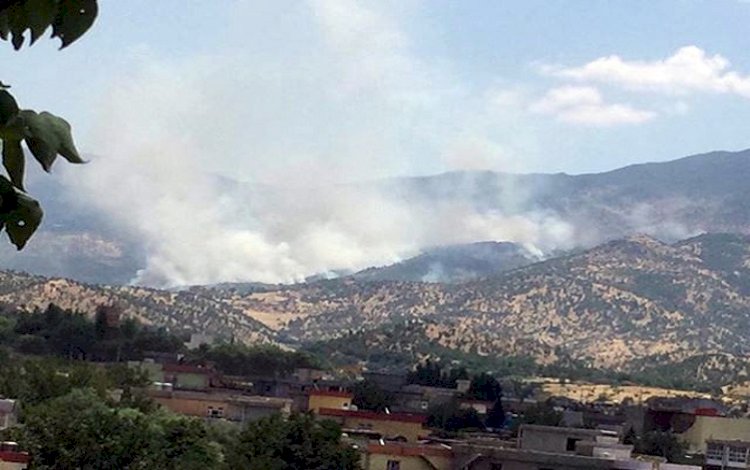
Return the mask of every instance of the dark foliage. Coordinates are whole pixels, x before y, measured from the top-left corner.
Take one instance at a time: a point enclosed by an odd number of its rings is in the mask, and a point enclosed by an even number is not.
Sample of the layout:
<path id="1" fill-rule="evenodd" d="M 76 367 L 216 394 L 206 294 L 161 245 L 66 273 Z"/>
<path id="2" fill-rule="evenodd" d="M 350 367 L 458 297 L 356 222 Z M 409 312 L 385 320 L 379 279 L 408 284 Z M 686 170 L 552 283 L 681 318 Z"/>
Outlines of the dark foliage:
<path id="1" fill-rule="evenodd" d="M 462 408 L 457 401 L 453 400 L 442 404 L 432 406 L 428 411 L 428 419 L 427 424 L 432 427 L 438 428 L 450 432 L 455 432 L 468 429 L 484 429 L 484 424 L 481 418 L 475 409 L 471 408 Z"/>
<path id="2" fill-rule="evenodd" d="M 447 388 L 455 388 L 457 384 L 457 380 L 464 380 L 470 378 L 465 368 L 453 368 L 449 370 L 444 370 L 439 363 L 428 360 L 423 363 L 417 364 L 414 370 L 407 375 L 407 383 L 429 386 Z"/>
<path id="3" fill-rule="evenodd" d="M 93 321 L 81 313 L 62 309 L 51 303 L 46 310 L 29 313 L 18 312 L 6 314 L 4 332 L 0 337 L 1 342 L 27 354 L 43 355 L 47 354 L 69 359 L 105 361 L 136 360 L 142 359 L 146 352 L 176 352 L 182 350 L 184 346 L 181 338 L 170 334 L 163 328 L 151 328 L 142 325 L 134 319 L 126 319 L 119 323 L 109 326 L 102 318 L 104 314 L 100 311 Z"/>
<path id="4" fill-rule="evenodd" d="M 353 395 L 353 404 L 360 409 L 376 411 L 381 412 L 393 405 L 394 401 L 393 395 L 385 391 L 372 381 L 365 380 L 355 384 L 352 389 Z"/>
<path id="5" fill-rule="evenodd" d="M 294 414 L 285 420 L 278 415 L 251 423 L 241 432 L 234 448 L 229 452 L 227 463 L 230 468 L 253 470 L 293 470 L 304 469 L 327 470 L 355 470 L 361 468 L 357 451 L 341 442 L 341 429 L 336 423 L 329 421 L 318 421 L 310 414 Z"/>
<path id="6" fill-rule="evenodd" d="M 319 364 L 309 355 L 294 351 L 286 351 L 274 346 L 248 346 L 237 343 L 223 343 L 210 347 L 203 347 L 189 353 L 188 358 L 195 361 L 209 361 L 214 362 L 218 370 L 228 375 L 242 375 L 246 376 L 261 375 L 268 375 L 283 376 L 289 374 L 298 368 L 319 368 Z"/>

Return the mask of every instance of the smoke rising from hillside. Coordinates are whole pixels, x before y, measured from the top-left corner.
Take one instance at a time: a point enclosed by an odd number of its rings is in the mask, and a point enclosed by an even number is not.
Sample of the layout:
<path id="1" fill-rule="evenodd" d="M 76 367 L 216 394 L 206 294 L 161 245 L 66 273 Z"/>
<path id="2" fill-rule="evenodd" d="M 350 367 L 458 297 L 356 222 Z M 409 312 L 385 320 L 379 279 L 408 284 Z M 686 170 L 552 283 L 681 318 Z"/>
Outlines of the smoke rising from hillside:
<path id="1" fill-rule="evenodd" d="M 383 12 L 355 0 L 312 1 L 303 9 L 293 9 L 273 32 L 263 19 L 271 7 L 240 1 L 229 16 L 238 18 L 222 48 L 195 60 L 169 60 L 150 56 L 148 50 L 135 50 L 122 76 L 115 78 L 101 98 L 100 124 L 87 143 L 100 157 L 74 178 L 77 189 L 122 227 L 144 241 L 148 263 L 134 282 L 164 286 L 233 281 L 294 282 L 309 275 L 335 269 L 356 269 L 388 263 L 416 253 L 421 247 L 481 240 L 511 240 L 538 250 L 572 245 L 573 228 L 549 214 L 522 211 L 527 195 L 522 187 L 510 187 L 490 210 L 471 205 L 469 197 L 427 203 L 390 191 L 388 186 L 371 183 L 375 178 L 406 174 L 425 167 L 440 171 L 485 165 L 510 171 L 519 155 L 533 151 L 532 139 L 513 124 L 523 92 L 495 87 L 477 87 L 458 80 L 446 64 L 421 62 L 411 53 L 412 43 L 395 18 L 410 11 L 408 3 L 387 2 Z M 470 176 L 460 181 L 469 195 L 474 188 Z M 247 182 L 239 185 L 215 175 L 224 174 Z M 300 41 L 273 42 L 286 34 Z"/>

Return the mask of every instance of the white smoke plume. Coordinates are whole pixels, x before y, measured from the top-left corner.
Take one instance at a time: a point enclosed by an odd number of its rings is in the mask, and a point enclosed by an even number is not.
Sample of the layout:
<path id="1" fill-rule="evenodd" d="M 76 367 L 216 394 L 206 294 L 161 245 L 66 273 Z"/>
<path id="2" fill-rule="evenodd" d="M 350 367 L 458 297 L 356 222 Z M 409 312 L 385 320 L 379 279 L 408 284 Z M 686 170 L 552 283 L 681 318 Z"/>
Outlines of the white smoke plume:
<path id="1" fill-rule="evenodd" d="M 492 210 L 480 210 L 461 198 L 425 204 L 390 192 L 388 186 L 373 183 L 377 178 L 421 172 L 460 169 L 481 162 L 495 169 L 514 170 L 513 161 L 534 151 L 530 135 L 514 126 L 514 114 L 523 109 L 521 91 L 468 84 L 456 78 L 447 64 L 420 60 L 412 52 L 413 44 L 396 19 L 409 13 L 409 2 L 374 3 L 352 0 L 312 0 L 303 8 L 259 6 L 252 2 L 236 2 L 232 15 L 238 22 L 229 28 L 227 46 L 190 59 L 163 59 L 138 48 L 125 60 L 127 72 L 113 80 L 101 97 L 98 127 L 85 143 L 99 156 L 75 176 L 76 189 L 145 244 L 148 263 L 133 282 L 166 286 L 232 281 L 291 282 L 332 269 L 356 269 L 388 263 L 416 253 L 421 247 L 481 240 L 511 240 L 542 250 L 571 244 L 572 228 L 549 214 L 520 211 L 527 196 L 521 188 L 508 187 Z M 285 12 L 283 21 L 269 25 L 265 19 L 273 7 Z M 462 181 L 469 193 L 473 186 L 470 178 Z M 244 183 L 238 185 L 218 174 Z"/>

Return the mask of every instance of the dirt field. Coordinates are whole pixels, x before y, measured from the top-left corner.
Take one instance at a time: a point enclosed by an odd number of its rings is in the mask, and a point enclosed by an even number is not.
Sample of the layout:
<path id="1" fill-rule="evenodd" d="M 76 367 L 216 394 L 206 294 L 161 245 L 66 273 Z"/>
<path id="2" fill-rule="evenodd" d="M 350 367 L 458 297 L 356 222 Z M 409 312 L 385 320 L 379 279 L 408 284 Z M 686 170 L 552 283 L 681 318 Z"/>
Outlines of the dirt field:
<path id="1" fill-rule="evenodd" d="M 631 385 L 625 385 L 619 386 L 598 384 L 576 383 L 561 384 L 557 382 L 549 382 L 543 384 L 542 390 L 546 396 L 560 396 L 583 402 L 604 401 L 610 403 L 619 403 L 628 398 L 637 404 L 655 396 L 664 397 L 672 397 L 681 396 L 710 398 L 710 395 L 696 392 Z"/>

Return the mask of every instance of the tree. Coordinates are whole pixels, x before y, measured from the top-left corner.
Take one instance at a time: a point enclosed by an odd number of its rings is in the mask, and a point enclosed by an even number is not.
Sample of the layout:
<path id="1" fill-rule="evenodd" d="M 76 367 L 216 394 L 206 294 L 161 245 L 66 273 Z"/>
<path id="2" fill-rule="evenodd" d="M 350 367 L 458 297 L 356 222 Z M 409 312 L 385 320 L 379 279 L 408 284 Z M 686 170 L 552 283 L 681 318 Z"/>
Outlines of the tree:
<path id="1" fill-rule="evenodd" d="M 58 154 L 71 163 L 84 163 L 74 144 L 70 124 L 63 119 L 48 112 L 40 112 L 20 108 L 16 100 L 8 90 L 9 86 L 0 81 L 0 139 L 2 143 L 2 157 L 7 176 L 0 175 L 0 230 L 5 229 L 10 240 L 20 251 L 41 223 L 43 213 L 39 203 L 27 194 L 24 187 L 25 158 L 22 142 L 45 171 L 49 172 Z M 65 48 L 81 37 L 94 24 L 98 11 L 97 0 L 0 0 L 0 40 L 10 40 L 16 51 L 22 47 L 28 30 L 30 46 L 51 27 L 53 36 L 61 39 L 61 48 Z"/>
<path id="2" fill-rule="evenodd" d="M 434 405 L 428 411 L 427 425 L 438 428 L 451 432 L 455 432 L 467 429 L 483 429 L 484 426 L 480 417 L 476 410 L 472 407 L 462 408 L 456 400 L 452 400 L 445 403 Z"/>
<path id="3" fill-rule="evenodd" d="M 660 456 L 665 458 L 670 462 L 680 462 L 684 455 L 687 447 L 684 443 L 680 442 L 672 432 L 666 431 L 653 430 L 646 432 L 635 440 L 635 451 L 642 454 Z"/>
<path id="4" fill-rule="evenodd" d="M 490 428 L 497 429 L 502 428 L 505 423 L 505 413 L 502 404 L 502 400 L 498 399 L 489 410 L 487 414 L 486 421 L 486 425 Z"/>
<path id="5" fill-rule="evenodd" d="M 417 364 L 415 368 L 407 376 L 407 383 L 428 386 L 447 388 L 455 388 L 457 385 L 457 380 L 468 379 L 469 377 L 468 373 L 464 367 L 455 368 L 445 371 L 437 362 L 433 362 L 428 359 L 423 363 Z"/>
<path id="6" fill-rule="evenodd" d="M 66 395 L 43 402 L 25 409 L 23 426 L 11 429 L 10 436 L 32 455 L 32 469 L 87 469 L 132 469 L 155 468 L 171 470 L 184 469 L 202 469 L 209 470 L 219 468 L 220 455 L 219 448 L 209 439 L 206 425 L 201 421 L 165 413 L 155 413 L 147 414 L 130 408 L 112 408 L 96 393 L 89 389 L 76 389 Z"/>
<path id="7" fill-rule="evenodd" d="M 387 408 L 391 407 L 395 398 L 389 393 L 380 388 L 376 383 L 367 380 L 356 383 L 352 390 L 353 394 L 353 399 L 352 403 L 361 409 L 376 411 L 383 411 Z"/>
<path id="8" fill-rule="evenodd" d="M 215 363 L 217 368 L 222 372 L 229 375 L 270 375 L 283 376 L 291 373 L 298 368 L 315 368 L 319 365 L 311 356 L 295 351 L 286 351 L 274 346 L 249 346 L 237 343 L 221 343 L 205 348 L 200 348 L 189 353 L 189 359 L 197 362 L 208 361 Z"/>
<path id="9" fill-rule="evenodd" d="M 521 424 L 531 424 L 551 426 L 558 426 L 562 419 L 562 413 L 558 411 L 548 402 L 542 402 L 530 407 L 525 410 L 519 420 L 514 420 L 513 431 L 517 432 Z"/>
<path id="10" fill-rule="evenodd" d="M 486 373 L 482 373 L 473 377 L 469 388 L 467 392 L 467 396 L 474 399 L 486 401 L 495 402 L 501 398 L 502 394 L 502 389 L 498 381 L 492 376 Z"/>
<path id="11" fill-rule="evenodd" d="M 351 447 L 341 442 L 341 428 L 333 421 L 317 421 L 311 414 L 294 414 L 285 420 L 280 414 L 251 423 L 240 433 L 238 441 L 227 457 L 228 468 L 255 470 L 295 470 L 299 469 L 322 470 L 355 470 L 360 469 L 358 452 Z"/>

